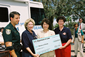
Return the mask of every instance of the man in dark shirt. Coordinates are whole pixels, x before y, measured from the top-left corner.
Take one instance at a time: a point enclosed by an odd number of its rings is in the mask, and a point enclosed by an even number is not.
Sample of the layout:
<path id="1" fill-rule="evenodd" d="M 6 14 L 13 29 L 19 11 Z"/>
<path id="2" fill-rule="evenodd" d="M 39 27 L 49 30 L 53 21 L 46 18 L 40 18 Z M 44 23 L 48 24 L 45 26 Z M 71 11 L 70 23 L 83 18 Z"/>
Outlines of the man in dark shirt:
<path id="1" fill-rule="evenodd" d="M 4 40 L 6 47 L 7 50 L 10 50 L 10 53 L 12 57 L 20 57 L 19 50 L 18 52 L 19 48 L 17 47 L 20 47 L 20 37 L 19 33 L 15 27 L 15 24 L 16 26 L 19 22 L 20 18 L 20 14 L 19 13 L 14 11 L 15 12 L 11 12 L 10 15 L 10 23 L 4 28 L 3 35 Z"/>

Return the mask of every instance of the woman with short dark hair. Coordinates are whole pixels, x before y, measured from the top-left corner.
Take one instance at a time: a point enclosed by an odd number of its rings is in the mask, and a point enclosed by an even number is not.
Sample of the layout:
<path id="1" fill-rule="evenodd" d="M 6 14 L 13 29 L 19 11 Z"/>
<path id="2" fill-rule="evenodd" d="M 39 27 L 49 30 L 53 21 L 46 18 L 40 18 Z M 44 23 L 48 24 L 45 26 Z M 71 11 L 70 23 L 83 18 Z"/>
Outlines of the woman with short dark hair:
<path id="1" fill-rule="evenodd" d="M 57 23 L 59 20 L 63 20 L 64 23 L 66 20 L 64 16 L 61 16 L 56 19 Z"/>
<path id="2" fill-rule="evenodd" d="M 62 44 L 62 48 L 61 46 L 60 48 L 55 50 L 56 57 L 71 57 L 71 45 L 70 45 L 72 38 L 71 33 L 69 28 L 64 27 L 64 24 L 66 20 L 64 16 L 59 16 L 56 21 L 57 21 L 57 22 L 59 26 L 59 27 L 54 30 L 55 32 L 55 34 L 59 34 L 61 39 Z"/>
<path id="3" fill-rule="evenodd" d="M 55 35 L 54 31 L 50 30 L 49 31 L 50 21 L 49 20 L 45 18 L 44 20 L 43 18 L 41 25 L 43 29 L 43 30 L 37 33 L 38 38 L 42 38 L 50 36 Z M 55 54 L 54 51 L 50 51 L 52 52 L 43 53 L 45 54 L 40 55 L 40 57 L 54 57 Z"/>
<path id="4" fill-rule="evenodd" d="M 43 27 L 44 22 L 48 24 L 50 27 L 50 21 L 46 18 L 44 18 L 41 23 L 42 29 Z"/>

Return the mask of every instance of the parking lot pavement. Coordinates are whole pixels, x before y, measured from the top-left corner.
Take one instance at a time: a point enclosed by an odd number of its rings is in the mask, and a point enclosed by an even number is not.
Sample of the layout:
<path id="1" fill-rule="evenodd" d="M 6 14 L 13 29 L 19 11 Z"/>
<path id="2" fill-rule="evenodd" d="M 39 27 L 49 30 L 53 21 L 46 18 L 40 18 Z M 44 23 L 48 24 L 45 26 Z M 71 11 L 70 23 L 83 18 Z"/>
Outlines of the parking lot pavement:
<path id="1" fill-rule="evenodd" d="M 71 57 L 74 57 L 75 53 L 74 52 L 74 45 L 75 44 L 71 43 Z M 84 45 L 83 52 L 85 56 L 85 43 Z M 78 50 L 78 54 L 77 57 L 80 57 L 80 54 Z"/>

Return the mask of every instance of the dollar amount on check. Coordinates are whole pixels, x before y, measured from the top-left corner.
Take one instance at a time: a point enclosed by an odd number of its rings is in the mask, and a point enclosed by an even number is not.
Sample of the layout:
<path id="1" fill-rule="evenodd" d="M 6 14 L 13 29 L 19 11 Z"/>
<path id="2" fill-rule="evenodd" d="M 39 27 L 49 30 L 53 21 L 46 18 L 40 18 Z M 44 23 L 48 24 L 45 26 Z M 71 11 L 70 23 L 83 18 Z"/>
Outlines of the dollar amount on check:
<path id="1" fill-rule="evenodd" d="M 59 34 L 55 35 L 43 38 L 33 40 L 32 43 L 33 41 L 34 50 L 35 48 L 35 53 L 40 55 L 41 54 L 54 50 L 60 48 L 62 46 L 61 41 Z"/>

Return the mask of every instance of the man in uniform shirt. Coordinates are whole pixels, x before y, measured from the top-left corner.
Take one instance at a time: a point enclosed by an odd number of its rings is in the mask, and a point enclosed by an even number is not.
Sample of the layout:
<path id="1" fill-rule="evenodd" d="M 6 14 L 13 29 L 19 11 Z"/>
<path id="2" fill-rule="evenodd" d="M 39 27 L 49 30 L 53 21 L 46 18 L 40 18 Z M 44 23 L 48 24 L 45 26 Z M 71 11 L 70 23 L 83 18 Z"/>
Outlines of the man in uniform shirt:
<path id="1" fill-rule="evenodd" d="M 14 11 L 10 13 L 10 23 L 4 28 L 3 35 L 4 40 L 6 47 L 7 50 L 10 50 L 10 53 L 12 57 L 20 57 L 20 51 L 19 53 L 20 49 L 20 45 L 21 47 L 20 42 L 20 37 L 19 33 L 15 27 L 15 24 L 16 26 L 19 22 L 20 18 L 20 14 L 18 12 Z"/>

